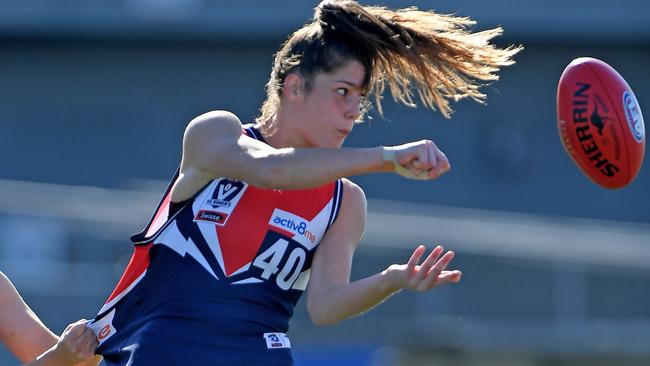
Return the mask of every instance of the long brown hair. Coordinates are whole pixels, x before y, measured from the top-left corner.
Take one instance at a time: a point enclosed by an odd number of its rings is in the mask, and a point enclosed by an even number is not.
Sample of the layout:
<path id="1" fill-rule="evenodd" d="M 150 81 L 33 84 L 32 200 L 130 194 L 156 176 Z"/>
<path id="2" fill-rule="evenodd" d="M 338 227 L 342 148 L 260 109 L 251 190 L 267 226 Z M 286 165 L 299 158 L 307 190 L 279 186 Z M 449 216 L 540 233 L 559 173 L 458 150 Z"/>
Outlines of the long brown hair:
<path id="1" fill-rule="evenodd" d="M 275 61 L 267 86 L 267 98 L 262 107 L 258 122 L 268 124 L 277 112 L 285 78 L 291 73 L 298 72 L 305 78 L 305 88 L 309 89 L 314 76 L 320 72 L 331 72 L 349 60 L 354 59 L 362 63 L 366 71 L 365 90 L 368 96 L 372 96 L 378 112 L 382 115 L 381 98 L 387 86 L 395 100 L 409 106 L 415 106 L 414 95 L 415 89 L 422 103 L 433 110 L 439 110 L 445 117 L 449 117 L 453 111 L 448 101 L 469 98 L 482 103 L 487 96 L 478 89 L 487 82 L 497 80 L 500 67 L 514 64 L 512 57 L 521 50 L 521 46 L 511 46 L 502 50 L 489 42 L 503 33 L 501 27 L 474 33 L 469 28 L 476 23 L 469 18 L 418 10 L 414 7 L 396 10 L 375 6 L 363 6 L 352 0 L 326 0 L 321 2 L 315 10 L 313 20 L 294 32 L 284 43 L 275 56 Z"/>

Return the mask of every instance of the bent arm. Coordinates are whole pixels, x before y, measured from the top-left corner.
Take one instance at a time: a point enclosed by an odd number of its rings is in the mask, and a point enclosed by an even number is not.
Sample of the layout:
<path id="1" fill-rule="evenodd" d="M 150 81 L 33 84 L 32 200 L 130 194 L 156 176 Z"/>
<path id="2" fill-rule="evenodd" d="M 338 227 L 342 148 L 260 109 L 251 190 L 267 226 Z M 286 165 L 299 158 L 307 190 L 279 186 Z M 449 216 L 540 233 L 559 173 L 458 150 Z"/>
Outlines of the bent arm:
<path id="1" fill-rule="evenodd" d="M 31 362 L 27 366 L 57 366 L 72 365 L 72 363 L 61 363 L 57 356 L 58 352 L 53 350 L 59 338 L 47 328 L 25 302 L 11 282 L 4 273 L 0 272 L 0 340 L 23 363 Z M 92 359 L 78 365 L 88 366 L 97 365 L 101 360 L 101 356 L 97 356 Z"/>
<path id="2" fill-rule="evenodd" d="M 97 365 L 101 360 L 101 356 L 95 356 L 94 353 L 98 345 L 98 341 L 93 331 L 86 326 L 86 320 L 80 320 L 72 324 L 68 325 L 56 343 L 56 344 L 36 358 L 37 359 L 25 366 L 70 366 L 74 365 L 81 366 L 86 366 Z"/>
<path id="3" fill-rule="evenodd" d="M 65 360 L 61 360 L 58 356 L 54 355 L 59 352 L 56 348 L 51 348 L 32 362 L 23 366 L 95 366 L 99 364 L 102 360 L 102 356 L 98 355 L 94 355 L 89 361 L 73 364 Z"/>
<path id="4" fill-rule="evenodd" d="M 365 225 L 366 213 L 365 198 L 362 189 L 345 179 L 343 199 L 339 216 L 319 245 L 314 257 L 307 292 L 307 308 L 313 323 L 320 325 L 333 324 L 365 312 L 383 301 L 394 293 L 402 289 L 409 289 L 417 291 L 426 291 L 443 284 L 459 282 L 462 274 L 459 270 L 447 271 L 446 268 L 453 258 L 454 253 L 450 251 L 443 254 L 444 249 L 440 246 L 434 248 L 422 263 L 418 264 L 426 249 L 423 245 L 417 247 L 406 264 L 393 264 L 380 273 L 349 283 L 353 254 L 360 239 Z"/>
<path id="5" fill-rule="evenodd" d="M 24 301 L 8 278 L 0 271 L 0 339 L 7 347 L 20 361 L 25 363 L 35 359 L 39 355 L 57 342 L 57 336 L 48 329 L 40 320 Z"/>
<path id="6" fill-rule="evenodd" d="M 309 283 L 307 289 L 307 306 L 311 319 L 317 325 L 332 324 L 365 312 L 381 302 L 397 290 L 384 272 L 350 283 L 349 280 L 353 255 L 365 227 L 366 215 L 366 205 L 364 192 L 357 185 L 344 179 L 343 200 L 338 218 L 329 230 L 319 245 L 313 260 Z"/>
<path id="7" fill-rule="evenodd" d="M 179 177 L 172 191 L 172 201 L 181 201 L 190 197 L 211 179 L 223 177 L 245 181 L 260 188 L 279 189 L 298 189 L 314 187 L 343 177 L 376 172 L 395 172 L 395 163 L 385 159 L 383 147 L 367 148 L 275 148 L 242 134 L 241 123 L 235 115 L 226 111 L 212 111 L 196 118 L 187 125 L 183 140 L 183 155 Z M 429 151 L 434 147 L 421 142 L 402 146 L 397 152 L 400 161 L 405 164 L 426 159 L 418 168 L 429 172 L 435 164 L 428 161 L 432 155 L 434 160 L 436 155 Z M 445 157 L 445 163 L 427 179 L 434 179 L 449 168 Z"/>

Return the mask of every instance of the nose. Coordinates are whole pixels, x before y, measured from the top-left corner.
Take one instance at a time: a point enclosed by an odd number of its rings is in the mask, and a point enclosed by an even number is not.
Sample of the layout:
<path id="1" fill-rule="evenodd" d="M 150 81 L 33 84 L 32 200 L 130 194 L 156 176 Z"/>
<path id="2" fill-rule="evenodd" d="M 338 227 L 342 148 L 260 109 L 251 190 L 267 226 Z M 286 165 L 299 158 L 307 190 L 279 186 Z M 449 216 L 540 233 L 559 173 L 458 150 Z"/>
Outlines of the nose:
<path id="1" fill-rule="evenodd" d="M 355 97 L 349 98 L 350 100 L 348 102 L 345 114 L 345 118 L 353 122 L 357 120 L 360 117 L 361 113 L 361 99 L 360 95 Z"/>

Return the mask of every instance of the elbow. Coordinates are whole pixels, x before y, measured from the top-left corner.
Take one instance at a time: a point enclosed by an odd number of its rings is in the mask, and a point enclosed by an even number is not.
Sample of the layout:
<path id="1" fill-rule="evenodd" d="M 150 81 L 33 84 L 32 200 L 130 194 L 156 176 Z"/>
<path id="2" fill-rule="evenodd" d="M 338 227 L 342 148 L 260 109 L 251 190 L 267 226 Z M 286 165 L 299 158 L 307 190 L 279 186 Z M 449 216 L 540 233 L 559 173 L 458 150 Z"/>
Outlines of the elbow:
<path id="1" fill-rule="evenodd" d="M 250 182 L 255 186 L 259 188 L 266 189 L 283 189 L 287 186 L 285 177 L 286 173 L 280 164 L 266 163 L 257 169 L 255 182 Z"/>
<path id="2" fill-rule="evenodd" d="M 335 312 L 325 306 L 317 304 L 313 304 L 315 302 L 307 300 L 307 309 L 310 319 L 314 325 L 318 326 L 322 326 L 333 325 L 338 323 L 343 319 L 338 319 Z"/>
<path id="3" fill-rule="evenodd" d="M 325 326 L 337 324 L 340 320 L 335 319 L 327 314 L 320 312 L 309 311 L 309 315 L 311 320 L 314 325 L 319 326 Z"/>

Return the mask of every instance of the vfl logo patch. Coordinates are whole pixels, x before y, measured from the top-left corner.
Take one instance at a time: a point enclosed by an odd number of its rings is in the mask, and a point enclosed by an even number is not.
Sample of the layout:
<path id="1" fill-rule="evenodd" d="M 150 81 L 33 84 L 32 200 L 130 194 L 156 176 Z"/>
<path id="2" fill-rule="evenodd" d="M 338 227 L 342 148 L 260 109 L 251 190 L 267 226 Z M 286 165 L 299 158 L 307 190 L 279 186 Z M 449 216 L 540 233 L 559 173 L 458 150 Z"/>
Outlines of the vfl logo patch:
<path id="1" fill-rule="evenodd" d="M 211 199 L 206 202 L 209 204 L 214 208 L 225 207 L 230 207 L 231 205 L 231 203 L 227 201 L 223 200 L 215 199 Z"/>
<path id="2" fill-rule="evenodd" d="M 217 186 L 213 192 L 212 198 L 207 201 L 213 208 L 226 207 L 231 207 L 231 200 L 243 189 L 244 185 L 242 182 L 226 179 L 222 179 L 217 185 Z"/>
<path id="3" fill-rule="evenodd" d="M 222 178 L 212 183 L 203 196 L 196 201 L 201 202 L 200 206 L 194 208 L 195 216 L 193 221 L 200 221 L 214 223 L 222 226 L 225 225 L 228 218 L 241 198 L 247 185 L 243 182 Z"/>
<path id="4" fill-rule="evenodd" d="M 284 333 L 264 333 L 263 335 L 266 341 L 267 349 L 274 349 L 291 348 L 291 344 L 288 336 Z"/>
<path id="5" fill-rule="evenodd" d="M 226 219 L 227 219 L 228 215 L 220 212 L 204 210 L 200 210 L 197 214 L 194 219 L 196 221 L 205 221 L 212 222 L 217 224 L 221 224 L 225 223 Z"/>

